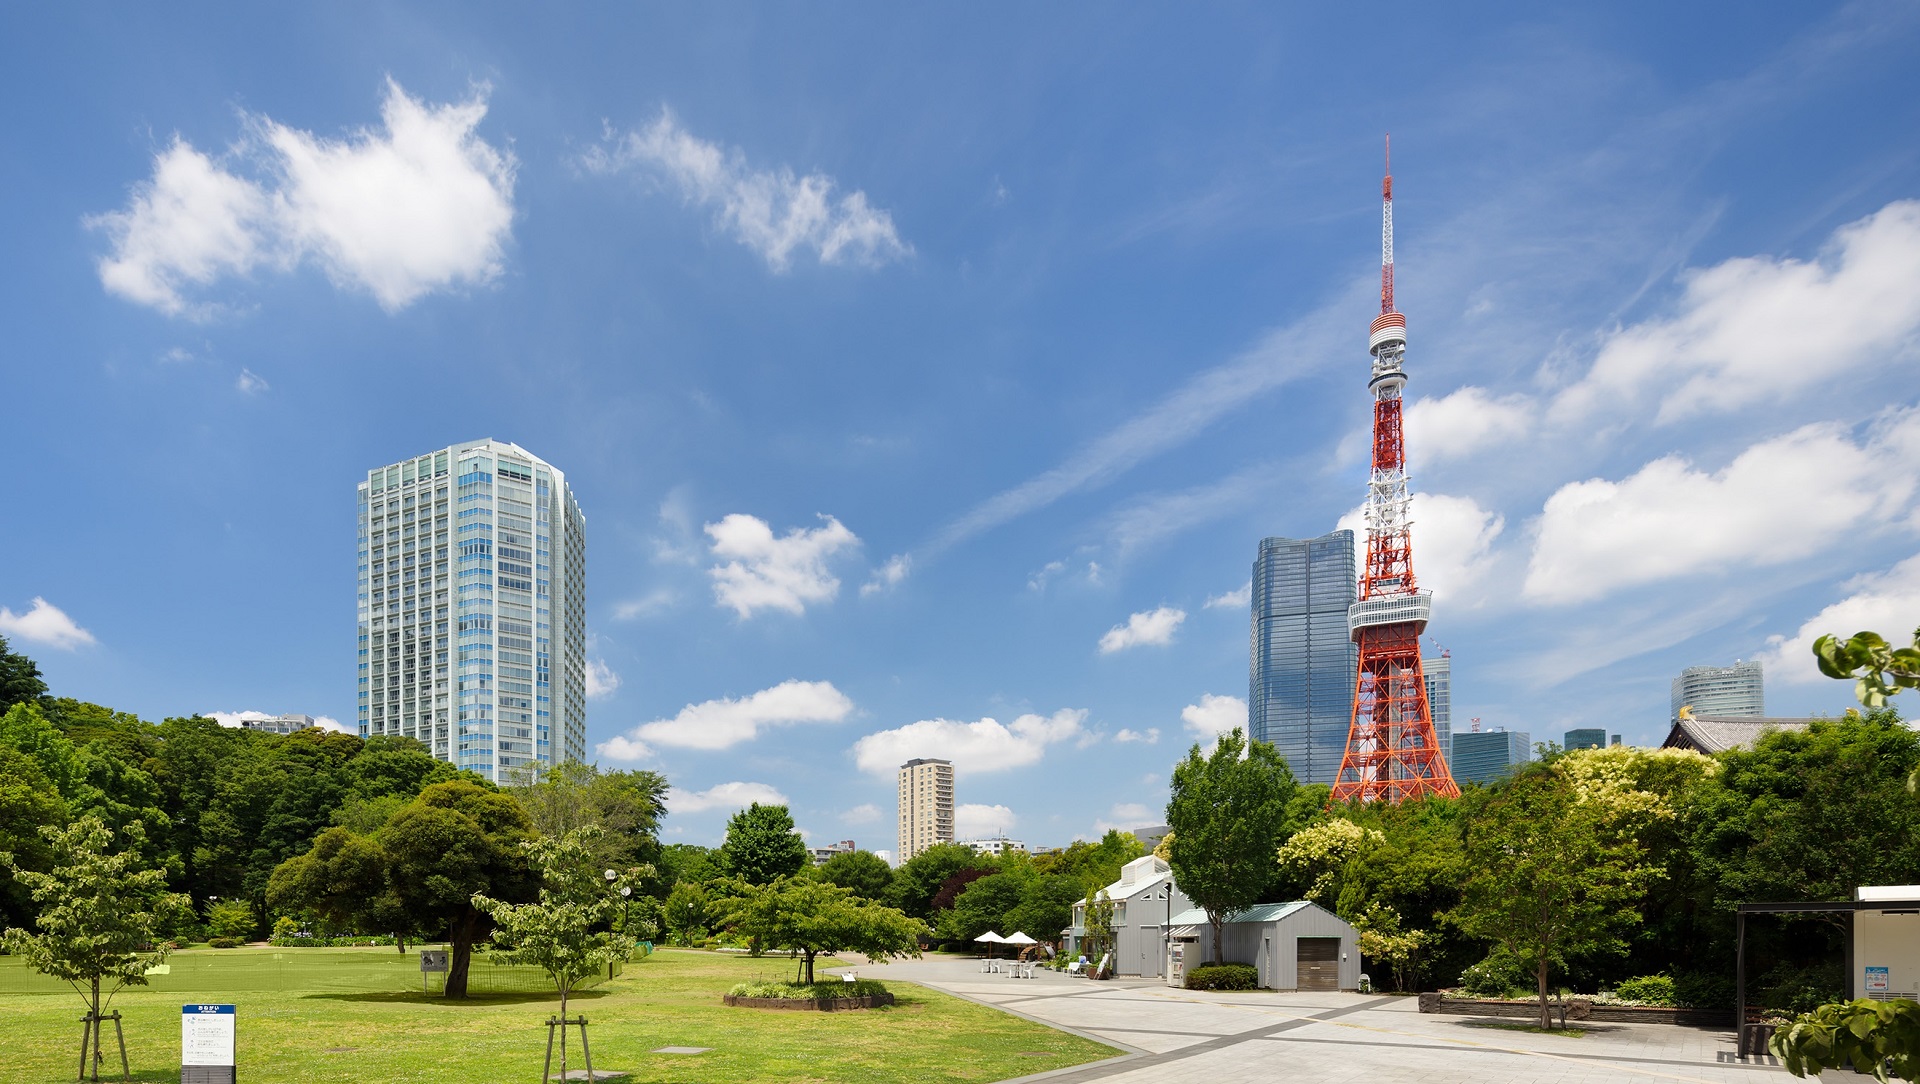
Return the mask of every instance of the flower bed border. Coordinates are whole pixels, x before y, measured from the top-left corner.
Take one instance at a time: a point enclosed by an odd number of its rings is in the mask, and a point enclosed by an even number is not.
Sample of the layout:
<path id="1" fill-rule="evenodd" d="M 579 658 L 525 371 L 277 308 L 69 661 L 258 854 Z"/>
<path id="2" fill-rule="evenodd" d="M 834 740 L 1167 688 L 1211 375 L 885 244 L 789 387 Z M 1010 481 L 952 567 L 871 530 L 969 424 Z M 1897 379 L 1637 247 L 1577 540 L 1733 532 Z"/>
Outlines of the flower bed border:
<path id="1" fill-rule="evenodd" d="M 847 998 L 763 998 L 728 995 L 722 997 L 727 1006 L 783 1010 L 821 1011 L 828 1012 L 858 1010 L 894 1005 L 896 997 L 890 992 L 870 996 Z"/>
<path id="2" fill-rule="evenodd" d="M 1568 999 L 1566 1018 L 1569 1022 L 1580 1021 L 1659 1024 L 1706 1027 L 1732 1027 L 1734 1015 L 1732 1011 L 1669 1007 L 1609 1005 L 1584 998 Z M 1519 1001 L 1461 998 L 1433 992 L 1419 994 L 1419 1012 L 1505 1018 L 1538 1019 L 1538 1001 Z"/>

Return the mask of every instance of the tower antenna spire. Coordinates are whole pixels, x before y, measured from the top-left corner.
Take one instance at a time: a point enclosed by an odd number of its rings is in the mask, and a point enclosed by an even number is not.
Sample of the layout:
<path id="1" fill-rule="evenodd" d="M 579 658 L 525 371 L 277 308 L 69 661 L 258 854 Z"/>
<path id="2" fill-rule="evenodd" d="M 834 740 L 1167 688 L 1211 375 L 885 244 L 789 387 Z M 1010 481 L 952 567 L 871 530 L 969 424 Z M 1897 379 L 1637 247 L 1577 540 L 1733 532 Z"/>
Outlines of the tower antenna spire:
<path id="1" fill-rule="evenodd" d="M 1390 160 L 1390 133 L 1386 136 L 1385 165 L 1382 189 L 1383 211 L 1381 291 L 1381 314 L 1395 312 L 1394 291 L 1393 213 L 1392 178 Z"/>

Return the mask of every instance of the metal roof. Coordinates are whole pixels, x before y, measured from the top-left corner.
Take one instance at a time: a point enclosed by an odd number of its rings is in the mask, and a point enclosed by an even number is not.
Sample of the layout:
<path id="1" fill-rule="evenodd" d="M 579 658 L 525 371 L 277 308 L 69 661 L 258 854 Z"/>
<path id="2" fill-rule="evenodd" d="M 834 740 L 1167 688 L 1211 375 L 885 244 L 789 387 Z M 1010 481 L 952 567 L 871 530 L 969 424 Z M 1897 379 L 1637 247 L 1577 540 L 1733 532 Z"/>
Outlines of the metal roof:
<path id="1" fill-rule="evenodd" d="M 1312 904 L 1308 901 L 1294 901 L 1293 902 L 1259 905 L 1236 913 L 1225 921 L 1229 923 L 1264 923 L 1278 920 Z M 1172 916 L 1169 926 L 1208 926 L 1207 913 L 1201 909 L 1191 909 Z"/>

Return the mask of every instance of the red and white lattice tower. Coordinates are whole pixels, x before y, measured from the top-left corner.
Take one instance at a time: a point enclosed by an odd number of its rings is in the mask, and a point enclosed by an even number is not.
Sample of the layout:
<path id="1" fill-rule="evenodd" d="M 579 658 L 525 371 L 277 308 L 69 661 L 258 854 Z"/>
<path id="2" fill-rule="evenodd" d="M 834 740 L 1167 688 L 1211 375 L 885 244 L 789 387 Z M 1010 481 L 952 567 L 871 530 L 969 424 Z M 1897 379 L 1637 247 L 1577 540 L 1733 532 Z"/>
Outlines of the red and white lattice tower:
<path id="1" fill-rule="evenodd" d="M 1419 643 L 1431 613 L 1431 594 L 1417 589 L 1411 554 L 1410 491 L 1406 473 L 1403 434 L 1405 318 L 1394 306 L 1392 186 L 1389 155 L 1383 190 L 1381 313 L 1370 327 L 1369 349 L 1373 357 L 1370 387 L 1375 397 L 1365 563 L 1359 578 L 1358 598 L 1349 611 L 1350 633 L 1360 649 L 1354 703 L 1344 758 L 1330 796 L 1335 803 L 1354 799 L 1396 802 L 1411 797 L 1459 795 L 1444 753 L 1438 746 L 1422 672 Z"/>

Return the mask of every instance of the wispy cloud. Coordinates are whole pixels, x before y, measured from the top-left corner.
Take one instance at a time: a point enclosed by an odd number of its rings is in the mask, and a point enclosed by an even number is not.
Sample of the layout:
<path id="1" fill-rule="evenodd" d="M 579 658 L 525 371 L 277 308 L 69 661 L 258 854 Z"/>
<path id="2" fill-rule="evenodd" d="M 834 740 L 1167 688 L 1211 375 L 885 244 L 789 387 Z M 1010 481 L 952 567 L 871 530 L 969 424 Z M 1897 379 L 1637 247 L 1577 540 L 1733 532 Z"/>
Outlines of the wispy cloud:
<path id="1" fill-rule="evenodd" d="M 604 141 L 584 154 L 583 163 L 590 171 L 607 174 L 640 168 L 675 184 L 689 203 L 713 210 L 716 226 L 761 256 L 776 274 L 788 270 L 796 251 L 813 251 L 821 264 L 850 264 L 875 267 L 910 256 L 913 248 L 900 239 L 889 212 L 872 206 L 863 190 L 835 197 L 836 180 L 820 172 L 798 175 L 786 165 L 770 169 L 751 167 L 741 149 L 728 150 L 685 131 L 671 111 L 665 110 L 648 126 L 621 134 L 609 130 Z"/>
<path id="2" fill-rule="evenodd" d="M 1101 654 L 1110 654 L 1138 646 L 1151 645 L 1163 646 L 1171 643 L 1175 632 L 1188 616 L 1184 610 L 1163 606 L 1153 610 L 1133 613 L 1125 624 L 1114 626 L 1100 638 L 1098 645 Z"/>
<path id="3" fill-rule="evenodd" d="M 269 383 L 263 378 L 254 373 L 249 369 L 243 368 L 236 381 L 236 389 L 245 394 L 252 395 L 264 393 L 270 389 Z"/>
<path id="4" fill-rule="evenodd" d="M 1207 597 L 1203 607 L 1207 609 L 1223 608 L 1239 610 L 1249 608 L 1251 600 L 1251 580 L 1238 589 Z"/>

